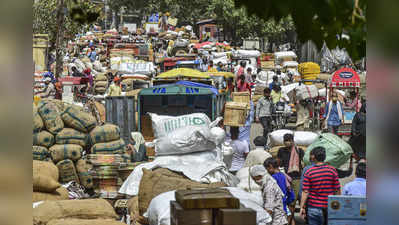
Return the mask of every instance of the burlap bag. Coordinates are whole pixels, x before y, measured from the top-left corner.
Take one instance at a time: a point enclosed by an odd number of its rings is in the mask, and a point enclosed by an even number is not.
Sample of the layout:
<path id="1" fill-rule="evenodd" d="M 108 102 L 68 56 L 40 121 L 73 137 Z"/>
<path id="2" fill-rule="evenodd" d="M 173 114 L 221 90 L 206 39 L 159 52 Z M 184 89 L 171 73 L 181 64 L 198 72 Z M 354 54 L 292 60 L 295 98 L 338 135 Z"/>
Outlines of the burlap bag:
<path id="1" fill-rule="evenodd" d="M 40 131 L 42 132 L 34 133 L 33 136 L 33 145 L 46 147 L 47 148 L 51 147 L 54 143 L 54 136 L 50 133 L 46 131 Z"/>
<path id="2" fill-rule="evenodd" d="M 105 93 L 107 89 L 104 87 L 95 87 L 95 91 L 98 93 Z"/>
<path id="3" fill-rule="evenodd" d="M 91 149 L 91 153 L 94 154 L 121 154 L 125 152 L 125 143 L 123 139 L 120 139 L 118 140 L 105 143 L 98 143 L 93 145 Z"/>
<path id="4" fill-rule="evenodd" d="M 118 126 L 111 124 L 106 124 L 104 125 L 95 127 L 90 133 L 90 141 L 92 145 L 96 144 L 97 143 L 104 143 L 118 140 L 119 138 L 120 140 L 120 129 Z"/>
<path id="5" fill-rule="evenodd" d="M 78 183 L 79 183 L 79 179 L 77 174 L 76 171 L 73 161 L 72 161 L 68 159 L 58 162 L 56 165 L 58 167 L 59 173 L 59 179 L 60 183 L 64 184 L 69 182 L 71 181 L 75 181 Z"/>
<path id="6" fill-rule="evenodd" d="M 43 161 L 47 160 L 50 156 L 50 154 L 47 148 L 46 147 L 38 146 L 32 146 L 33 160 L 38 160 Z"/>
<path id="7" fill-rule="evenodd" d="M 88 141 L 88 137 L 87 134 L 71 128 L 65 128 L 62 130 L 56 135 L 55 140 L 56 144 L 76 144 L 81 146 L 84 147 L 86 146 Z"/>
<path id="8" fill-rule="evenodd" d="M 33 132 L 39 132 L 43 129 L 44 125 L 43 121 L 38 112 L 37 106 L 34 103 L 33 106 Z"/>
<path id="9" fill-rule="evenodd" d="M 73 161 L 75 161 L 81 158 L 81 156 L 83 149 L 80 145 L 70 144 L 59 145 L 57 144 L 58 145 L 53 145 L 49 150 L 52 158 L 55 163 L 65 159 L 69 159 Z"/>
<path id="10" fill-rule="evenodd" d="M 93 188 L 93 179 L 91 175 L 89 174 L 88 169 L 89 169 L 87 163 L 86 165 L 86 160 L 82 159 L 79 159 L 75 164 L 76 169 L 80 182 L 81 185 L 88 189 Z"/>
<path id="11" fill-rule="evenodd" d="M 61 131 L 64 127 L 64 123 L 60 115 L 60 112 L 58 108 L 54 103 L 50 102 L 45 102 L 39 105 L 38 112 L 43 120 L 45 126 L 47 130 L 53 134 L 56 134 Z"/>
<path id="12" fill-rule="evenodd" d="M 61 187 L 57 189 L 52 193 L 33 192 L 32 199 L 33 201 L 31 202 L 47 201 L 66 200 L 70 199 L 69 198 L 68 190 L 66 188 L 62 187 Z"/>
<path id="13" fill-rule="evenodd" d="M 222 187 L 226 185 L 222 183 L 202 184 L 198 182 L 192 181 L 184 176 L 166 169 L 157 169 L 153 171 L 149 170 L 143 169 L 143 176 L 140 183 L 140 187 L 138 196 L 139 206 L 139 212 L 142 216 L 146 211 L 152 199 L 160 194 L 171 191 L 176 190 L 192 188 L 205 188 Z"/>
<path id="14" fill-rule="evenodd" d="M 89 220 L 81 219 L 62 219 L 58 220 L 53 220 L 46 224 L 49 225 L 125 225 L 127 224 L 118 221 L 112 220 L 106 220 L 94 219 Z"/>
<path id="15" fill-rule="evenodd" d="M 101 87 L 105 87 L 103 88 L 107 87 L 108 83 L 107 81 L 96 81 L 94 86 L 96 87 L 94 88 Z"/>
<path id="16" fill-rule="evenodd" d="M 85 133 L 87 133 L 91 130 L 96 126 L 96 119 L 90 114 L 77 109 L 76 107 L 70 106 L 68 106 L 61 115 L 62 118 L 65 124 L 70 127 Z"/>
<path id="17" fill-rule="evenodd" d="M 33 191 L 51 193 L 61 186 L 58 182 L 58 180 L 59 176 L 57 167 L 51 162 L 49 162 L 33 160 Z"/>
<path id="18" fill-rule="evenodd" d="M 60 219 L 100 219 L 117 219 L 117 216 L 113 208 L 106 200 L 102 199 L 90 199 L 86 200 L 71 200 L 49 201 L 44 202 L 37 207 L 33 209 L 33 225 L 48 225 L 50 221 Z M 98 224 L 96 223 L 90 223 L 93 224 Z"/>
<path id="19" fill-rule="evenodd" d="M 107 81 L 108 80 L 105 74 L 103 73 L 99 73 L 95 76 L 94 80 L 97 82 L 98 81 Z"/>
<path id="20" fill-rule="evenodd" d="M 138 196 L 132 197 L 134 198 L 129 199 L 128 206 L 128 211 L 130 215 L 131 219 L 131 220 L 135 221 L 139 218 L 140 214 L 139 211 L 139 207 Z"/>

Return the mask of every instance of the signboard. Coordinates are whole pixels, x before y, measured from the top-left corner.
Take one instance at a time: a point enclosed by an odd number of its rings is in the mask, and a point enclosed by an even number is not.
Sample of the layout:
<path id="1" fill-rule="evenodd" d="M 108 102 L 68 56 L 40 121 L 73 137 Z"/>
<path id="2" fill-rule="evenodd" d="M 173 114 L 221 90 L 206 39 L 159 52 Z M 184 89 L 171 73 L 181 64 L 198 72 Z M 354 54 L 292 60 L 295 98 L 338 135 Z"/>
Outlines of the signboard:
<path id="1" fill-rule="evenodd" d="M 63 90 L 62 97 L 62 101 L 65 102 L 72 104 L 73 104 L 73 88 L 72 90 L 73 86 L 72 85 L 68 85 L 65 83 L 67 82 L 63 83 Z"/>
<path id="2" fill-rule="evenodd" d="M 343 72 L 342 72 L 338 75 L 342 78 L 345 79 L 349 79 L 353 77 L 353 73 L 351 72 L 345 71 Z"/>

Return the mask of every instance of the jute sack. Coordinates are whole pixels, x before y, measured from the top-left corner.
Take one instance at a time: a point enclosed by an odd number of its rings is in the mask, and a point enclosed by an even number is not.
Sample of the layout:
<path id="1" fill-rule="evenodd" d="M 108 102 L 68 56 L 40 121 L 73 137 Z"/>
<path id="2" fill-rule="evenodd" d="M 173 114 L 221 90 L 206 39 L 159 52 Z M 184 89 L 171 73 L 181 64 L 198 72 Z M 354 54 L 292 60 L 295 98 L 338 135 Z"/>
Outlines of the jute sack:
<path id="1" fill-rule="evenodd" d="M 128 204 L 128 211 L 132 220 L 137 220 L 140 215 L 139 211 L 139 207 L 138 196 L 132 197 L 134 198 L 129 199 Z"/>
<path id="2" fill-rule="evenodd" d="M 33 106 L 33 132 L 40 132 L 43 128 L 44 126 L 43 121 L 38 112 L 37 106 L 34 103 Z"/>
<path id="3" fill-rule="evenodd" d="M 52 193 L 33 192 L 32 199 L 33 201 L 31 202 L 47 201 L 66 200 L 70 199 L 69 198 L 69 194 L 67 189 L 63 187 L 61 187 L 57 189 Z"/>
<path id="4" fill-rule="evenodd" d="M 80 184 L 86 188 L 89 189 L 93 187 L 93 179 L 91 175 L 89 174 L 88 169 L 88 165 L 86 164 L 86 160 L 82 159 L 79 159 L 75 164 L 77 173 L 80 181 Z"/>
<path id="5" fill-rule="evenodd" d="M 59 173 L 59 181 L 64 184 L 69 182 L 71 181 L 75 181 L 78 183 L 79 183 L 79 179 L 77 174 L 76 171 L 73 161 L 67 159 L 59 162 L 55 165 L 58 167 Z"/>
<path id="6" fill-rule="evenodd" d="M 61 115 L 63 120 L 67 126 L 73 128 L 82 132 L 87 133 L 91 130 L 96 126 L 96 119 L 90 114 L 79 110 L 75 107 L 72 106 L 68 106 Z"/>
<path id="7" fill-rule="evenodd" d="M 59 132 L 56 136 L 55 138 L 55 142 L 58 144 L 75 144 L 85 147 L 87 144 L 88 139 L 87 134 L 71 128 L 65 128 Z"/>
<path id="8" fill-rule="evenodd" d="M 96 81 L 94 86 L 96 87 L 94 88 L 101 87 L 105 87 L 103 88 L 107 87 L 108 83 L 107 81 Z"/>
<path id="9" fill-rule="evenodd" d="M 163 169 L 157 169 L 153 171 L 149 170 L 143 169 L 143 176 L 140 183 L 140 187 L 138 196 L 139 206 L 139 212 L 142 216 L 146 211 L 152 199 L 160 194 L 170 191 L 177 190 L 192 188 L 209 188 L 222 187 L 227 186 L 222 183 L 202 184 L 198 182 L 192 181 L 184 176 L 166 169 L 162 168 Z"/>
<path id="10" fill-rule="evenodd" d="M 33 160 L 46 161 L 50 156 L 50 154 L 47 148 L 46 147 L 38 146 L 32 146 Z"/>
<path id="11" fill-rule="evenodd" d="M 113 220 L 87 219 L 62 219 L 58 220 L 53 220 L 46 224 L 49 225 L 95 225 L 125 225 L 127 224 L 117 221 Z"/>
<path id="12" fill-rule="evenodd" d="M 61 186 L 58 182 L 58 178 L 59 176 L 57 167 L 51 162 L 48 162 L 33 160 L 33 191 L 44 192 L 51 193 Z"/>
<path id="13" fill-rule="evenodd" d="M 104 143 L 118 140 L 119 138 L 120 140 L 120 129 L 118 126 L 111 124 L 106 124 L 104 125 L 95 127 L 90 133 L 90 141 L 92 145 L 96 144 L 97 143 Z"/>
<path id="14" fill-rule="evenodd" d="M 120 140 L 104 143 L 98 143 L 93 145 L 91 149 L 91 153 L 94 154 L 121 154 L 125 152 L 125 143 L 123 139 L 118 139 Z"/>
<path id="15" fill-rule="evenodd" d="M 46 147 L 47 148 L 51 147 L 54 143 L 54 136 L 50 133 L 46 131 L 41 131 L 41 132 L 33 134 L 33 145 Z"/>
<path id="16" fill-rule="evenodd" d="M 107 89 L 104 87 L 95 87 L 95 91 L 99 93 L 105 93 Z"/>
<path id="17" fill-rule="evenodd" d="M 50 221 L 60 219 L 75 219 L 73 218 L 82 219 L 117 219 L 117 216 L 113 208 L 106 200 L 102 199 L 89 199 L 85 200 L 71 200 L 49 201 L 44 202 L 37 207 L 33 209 L 33 225 L 47 225 Z"/>
<path id="18" fill-rule="evenodd" d="M 107 81 L 108 80 L 104 73 L 100 73 L 96 75 L 94 79 L 96 81 Z"/>
<path id="19" fill-rule="evenodd" d="M 83 150 L 83 149 L 81 146 L 73 144 L 65 144 L 63 145 L 56 145 L 52 146 L 49 150 L 52 158 L 55 163 L 56 163 L 62 160 L 69 159 L 73 161 L 75 161 L 81 158 L 81 154 Z"/>
<path id="20" fill-rule="evenodd" d="M 50 102 L 45 102 L 39 105 L 38 112 L 43 120 L 45 126 L 47 130 L 53 134 L 56 134 L 61 131 L 64 127 L 64 123 L 60 115 L 60 112 L 58 108 L 54 103 Z"/>

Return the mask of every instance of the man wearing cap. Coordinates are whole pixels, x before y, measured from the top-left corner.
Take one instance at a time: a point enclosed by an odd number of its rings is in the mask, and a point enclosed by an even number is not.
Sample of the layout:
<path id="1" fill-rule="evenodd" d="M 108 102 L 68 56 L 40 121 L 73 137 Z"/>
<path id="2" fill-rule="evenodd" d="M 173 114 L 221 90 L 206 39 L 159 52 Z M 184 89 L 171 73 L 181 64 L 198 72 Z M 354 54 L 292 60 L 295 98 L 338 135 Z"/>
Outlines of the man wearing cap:
<path id="1" fill-rule="evenodd" d="M 109 87 L 108 92 L 108 96 L 120 96 L 122 91 L 121 92 L 120 82 L 120 78 L 115 76 L 114 81 Z"/>
<path id="2" fill-rule="evenodd" d="M 51 81 L 51 79 L 50 77 L 46 77 L 44 80 L 46 86 L 43 91 L 38 92 L 38 96 L 40 96 L 42 98 L 54 99 L 55 98 L 56 90 L 54 85 Z"/>

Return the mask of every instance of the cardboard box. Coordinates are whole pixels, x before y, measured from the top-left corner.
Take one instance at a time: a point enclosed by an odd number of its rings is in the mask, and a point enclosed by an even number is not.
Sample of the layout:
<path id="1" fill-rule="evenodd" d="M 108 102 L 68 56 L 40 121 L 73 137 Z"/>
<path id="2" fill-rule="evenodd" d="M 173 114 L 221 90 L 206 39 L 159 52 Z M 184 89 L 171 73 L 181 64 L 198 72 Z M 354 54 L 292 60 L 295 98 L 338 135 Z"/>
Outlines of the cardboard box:
<path id="1" fill-rule="evenodd" d="M 367 224 L 367 220 L 349 220 L 349 219 L 347 220 L 343 219 L 345 220 L 335 219 L 331 219 L 333 220 L 328 220 L 328 225 L 365 225 Z"/>
<path id="2" fill-rule="evenodd" d="M 229 191 L 225 189 L 215 188 L 208 188 L 204 189 L 180 190 L 175 191 L 175 195 L 176 201 L 185 209 L 204 209 L 229 208 L 236 209 L 240 208 L 240 203 L 239 199 L 233 197 Z"/>
<path id="3" fill-rule="evenodd" d="M 183 209 L 180 204 L 175 201 L 171 201 L 170 204 L 170 224 L 173 225 L 213 225 L 213 220 L 214 216 L 213 211 L 212 209 Z"/>
<path id="4" fill-rule="evenodd" d="M 254 210 L 242 207 L 243 208 L 237 209 L 221 209 L 217 210 L 216 216 L 215 219 L 215 225 L 256 225 L 256 214 L 258 214 Z"/>
<path id="5" fill-rule="evenodd" d="M 328 197 L 328 219 L 348 219 L 352 220 L 361 219 L 367 219 L 367 206 L 366 197 L 356 196 L 338 196 L 334 195 Z"/>
<path id="6" fill-rule="evenodd" d="M 246 122 L 248 110 L 247 111 L 248 105 L 247 103 L 235 102 L 227 102 L 225 106 L 224 119 L 224 125 L 227 126 L 244 126 Z"/>

